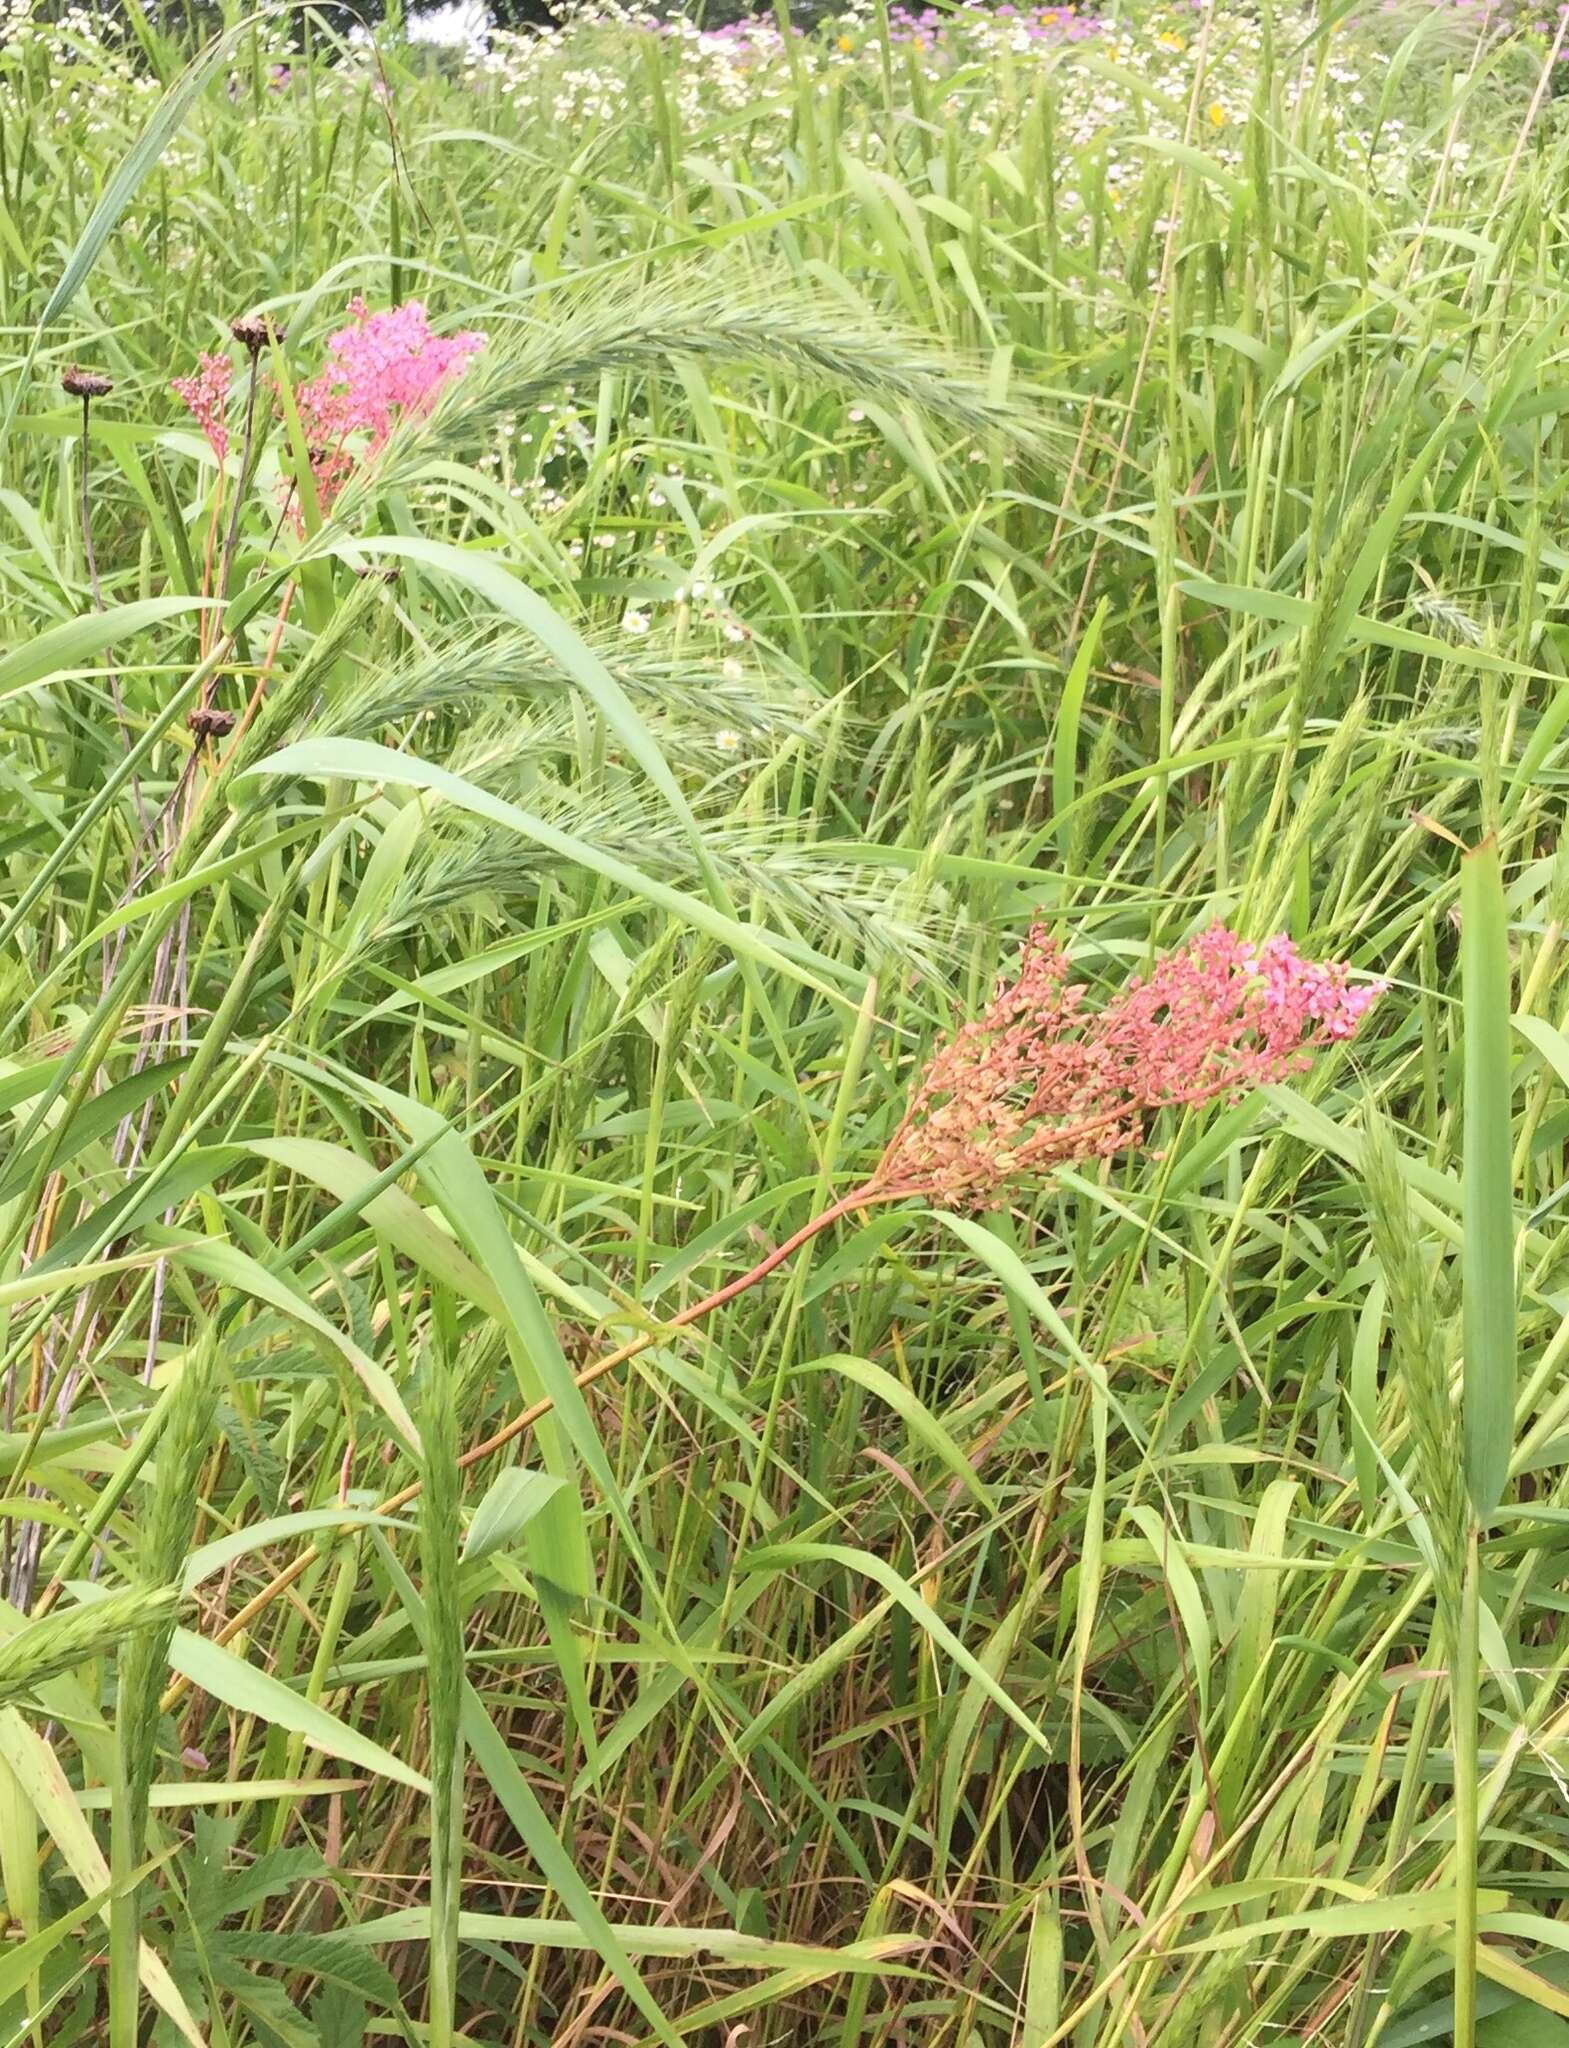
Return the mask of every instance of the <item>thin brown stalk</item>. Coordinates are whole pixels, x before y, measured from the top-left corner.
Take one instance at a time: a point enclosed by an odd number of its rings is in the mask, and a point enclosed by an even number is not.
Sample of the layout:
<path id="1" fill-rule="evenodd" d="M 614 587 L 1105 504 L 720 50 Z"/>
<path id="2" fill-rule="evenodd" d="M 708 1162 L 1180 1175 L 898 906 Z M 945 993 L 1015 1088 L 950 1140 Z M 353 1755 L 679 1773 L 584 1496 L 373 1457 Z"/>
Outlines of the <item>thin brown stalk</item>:
<path id="1" fill-rule="evenodd" d="M 245 486 L 250 472 L 254 443 L 258 391 L 260 380 L 260 351 L 252 348 L 249 352 L 250 373 L 239 467 L 218 574 L 216 592 L 220 602 L 226 599 L 234 555 L 237 549 Z"/>
<path id="2" fill-rule="evenodd" d="M 905 1199 L 921 1191 L 911 1186 L 885 1187 L 872 1180 L 856 1188 L 813 1217 L 745 1273 L 686 1308 L 656 1330 L 638 1335 L 574 1375 L 574 1385 L 581 1390 L 666 1338 L 671 1332 L 691 1326 L 766 1278 L 810 1240 L 839 1220 L 877 1203 Z M 224 1624 L 214 1640 L 223 1645 L 241 1633 L 319 1558 L 319 1547 L 311 1544 Z M 548 1396 L 530 1406 L 489 1437 L 465 1451 L 457 1460 L 458 1470 L 465 1470 L 495 1453 L 552 1412 L 556 1404 Z M 392 1513 L 416 1499 L 424 1488 L 418 1478 L 378 1504 L 378 1513 Z M 187 1689 L 188 1680 L 176 1679 L 164 1694 L 163 1711 L 168 1711 Z"/>
<path id="3" fill-rule="evenodd" d="M 81 399 L 82 419 L 80 498 L 80 517 L 84 554 L 95 611 L 105 611 L 105 605 L 92 532 L 91 497 L 90 427 L 92 398 L 95 394 L 91 380 L 83 379 L 76 385 Z M 117 671 L 111 667 L 106 674 L 123 744 L 130 745 L 130 735 Z M 133 776 L 131 785 L 133 798 L 140 819 L 145 828 L 147 816 L 138 777 Z"/>

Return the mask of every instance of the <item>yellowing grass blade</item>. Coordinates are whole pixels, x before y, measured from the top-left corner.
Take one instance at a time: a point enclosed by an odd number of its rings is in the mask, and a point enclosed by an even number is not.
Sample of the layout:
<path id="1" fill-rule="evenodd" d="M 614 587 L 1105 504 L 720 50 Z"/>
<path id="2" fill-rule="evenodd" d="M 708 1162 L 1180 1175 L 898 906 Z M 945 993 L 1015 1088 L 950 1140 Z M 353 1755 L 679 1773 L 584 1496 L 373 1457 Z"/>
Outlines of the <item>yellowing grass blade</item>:
<path id="1" fill-rule="evenodd" d="M 78 1884 L 91 1896 L 109 1893 L 112 1878 L 105 1858 L 52 1749 L 15 1708 L 0 1709 L 0 1755 L 11 1770 Z M 140 1976 L 146 1991 L 192 2048 L 206 2048 L 204 2037 L 162 1960 L 144 1941 L 140 1946 Z"/>

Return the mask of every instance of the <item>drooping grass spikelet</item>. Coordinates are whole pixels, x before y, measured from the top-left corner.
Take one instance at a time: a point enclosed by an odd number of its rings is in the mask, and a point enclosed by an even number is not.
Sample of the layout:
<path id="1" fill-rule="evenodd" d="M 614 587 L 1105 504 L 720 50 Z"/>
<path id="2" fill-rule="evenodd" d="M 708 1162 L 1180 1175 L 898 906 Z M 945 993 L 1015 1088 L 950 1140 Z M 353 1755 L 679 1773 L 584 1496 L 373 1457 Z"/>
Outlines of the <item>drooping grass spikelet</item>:
<path id="1" fill-rule="evenodd" d="M 156 1588 L 176 1585 L 191 1545 L 197 1510 L 197 1488 L 200 1469 L 210 1445 L 214 1405 L 210 1351 L 204 1343 L 188 1358 L 159 1449 L 141 1561 L 145 1585 Z M 156 1763 L 158 1707 L 174 1619 L 172 1610 L 163 1626 L 131 1642 L 121 1661 L 119 1689 L 119 1732 L 125 1792 L 130 1802 L 126 1817 L 139 1849 L 146 1822 L 148 1794 Z"/>
<path id="2" fill-rule="evenodd" d="M 806 381 L 839 385 L 864 396 L 914 408 L 972 433 L 1002 432 L 1017 447 L 1037 447 L 1046 431 L 1025 404 L 997 398 L 980 371 L 936 353 L 929 342 L 847 313 L 843 304 L 810 295 L 788 279 L 769 289 L 751 280 L 730 291 L 700 275 L 682 275 L 627 290 L 567 286 L 554 290 L 545 305 L 529 308 L 514 337 L 493 330 L 488 353 L 433 415 L 429 431 L 438 444 L 462 443 L 499 413 L 519 413 L 568 383 L 591 380 L 607 369 L 663 373 L 683 358 L 720 359 L 784 371 Z"/>
<path id="3" fill-rule="evenodd" d="M 185 1361 L 159 1448 L 142 1565 L 145 1577 L 154 1585 L 177 1580 L 188 1555 L 199 1505 L 197 1491 L 201 1467 L 211 1446 L 216 1402 L 213 1337 L 210 1332 L 199 1341 Z"/>
<path id="4" fill-rule="evenodd" d="M 174 1623 L 179 1603 L 178 1591 L 173 1585 L 127 1588 L 90 1603 L 53 1612 L 0 1643 L 0 1703 L 8 1704 L 31 1696 L 39 1686 L 98 1657 L 119 1650 L 127 1657 L 136 1638 L 150 1632 L 165 1633 Z"/>
<path id="5" fill-rule="evenodd" d="M 1433 1279 L 1421 1250 L 1421 1233 L 1399 1165 L 1393 1137 L 1383 1116 L 1368 1111 L 1364 1157 L 1364 1183 L 1373 1246 L 1385 1283 L 1394 1350 L 1410 1420 L 1416 1493 L 1429 1526 L 1439 1568 L 1437 1593 L 1446 1628 L 1452 1630 L 1458 1617 L 1467 1521 L 1459 1424 L 1450 1396 L 1448 1369 L 1441 1327 L 1434 1309 Z"/>
<path id="6" fill-rule="evenodd" d="M 766 821 L 758 826 L 719 823 L 706 832 L 705 848 L 715 868 L 737 892 L 752 895 L 777 929 L 840 935 L 866 956 L 906 959 L 927 972 L 939 972 L 952 953 L 953 902 L 934 884 L 915 897 L 898 874 L 808 845 L 794 847 Z M 375 941 L 481 896 L 505 903 L 537 893 L 542 877 L 561 871 L 561 861 L 548 849 L 527 847 L 517 853 L 442 817 L 419 846 L 400 887 L 365 942 Z M 688 838 L 635 792 L 619 791 L 616 803 L 540 777 L 534 786 L 535 813 L 659 877 L 692 889 L 701 883 Z"/>
<path id="7" fill-rule="evenodd" d="M 396 668 L 364 671 L 331 712 L 341 731 L 378 738 L 389 724 L 454 713 L 470 719 L 479 708 L 510 700 L 534 716 L 565 703 L 570 677 L 546 647 L 525 635 L 448 636 Z M 800 679 L 781 674 L 754 659 L 711 658 L 683 647 L 670 636 L 656 636 L 630 652 L 621 636 L 583 622 L 581 634 L 621 688 L 649 715 L 664 711 L 712 748 L 715 728 L 778 737 L 803 734 L 812 700 Z"/>

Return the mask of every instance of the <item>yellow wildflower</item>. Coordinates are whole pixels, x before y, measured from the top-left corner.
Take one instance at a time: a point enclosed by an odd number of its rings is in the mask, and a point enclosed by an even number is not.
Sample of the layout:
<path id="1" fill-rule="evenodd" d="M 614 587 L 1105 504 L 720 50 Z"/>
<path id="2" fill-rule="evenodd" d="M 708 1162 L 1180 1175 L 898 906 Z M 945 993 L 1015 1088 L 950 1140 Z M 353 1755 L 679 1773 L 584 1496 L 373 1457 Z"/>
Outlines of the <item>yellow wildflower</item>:
<path id="1" fill-rule="evenodd" d="M 1225 126 L 1228 118 L 1224 105 L 1217 100 L 1208 107 L 1208 118 L 1212 126 L 1218 129 Z"/>

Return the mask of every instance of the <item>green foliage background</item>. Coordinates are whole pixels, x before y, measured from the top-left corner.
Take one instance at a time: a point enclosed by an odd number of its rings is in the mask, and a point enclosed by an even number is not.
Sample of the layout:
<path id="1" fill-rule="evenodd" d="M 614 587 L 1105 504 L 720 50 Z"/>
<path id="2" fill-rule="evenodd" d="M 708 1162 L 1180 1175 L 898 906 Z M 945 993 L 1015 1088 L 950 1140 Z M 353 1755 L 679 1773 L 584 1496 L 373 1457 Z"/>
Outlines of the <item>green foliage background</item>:
<path id="1" fill-rule="evenodd" d="M 9 32 L 0 55 L 0 940 L 0 1365 L 6 1604 L 0 1608 L 0 1989 L 8 2040 L 250 2044 L 649 2042 L 1198 2047 L 1564 2040 L 1565 1081 L 1565 170 L 1547 44 L 1397 12 L 1350 24 L 1272 11 L 1162 14 L 1080 41 L 975 23 L 918 46 L 871 10 L 811 38 L 715 48 L 606 18 L 447 77 L 397 50 L 272 75 L 285 27 L 235 23 L 203 61 L 145 22 L 134 52 L 72 20 Z M 667 1325 L 870 1170 L 931 1043 L 982 1004 L 1031 919 L 1060 927 L 1097 991 L 1217 916 L 1390 980 L 1367 1035 L 1288 1085 L 1156 1129 L 1138 1156 L 1062 1174 L 977 1217 L 875 1210 L 685 1332 Z M 260 374 L 291 391 L 359 291 L 490 335 L 464 381 L 301 535 L 281 512 L 288 437 L 268 427 L 220 604 L 214 463 L 167 386 L 258 304 L 288 331 Z M 114 379 L 88 425 L 57 379 L 76 360 Z M 456 1476 L 454 1460 L 546 1396 L 552 1412 Z M 637 1336 L 654 1343 L 579 1389 L 574 1373 Z M 210 744 L 188 722 L 203 700 L 236 722 Z"/>

